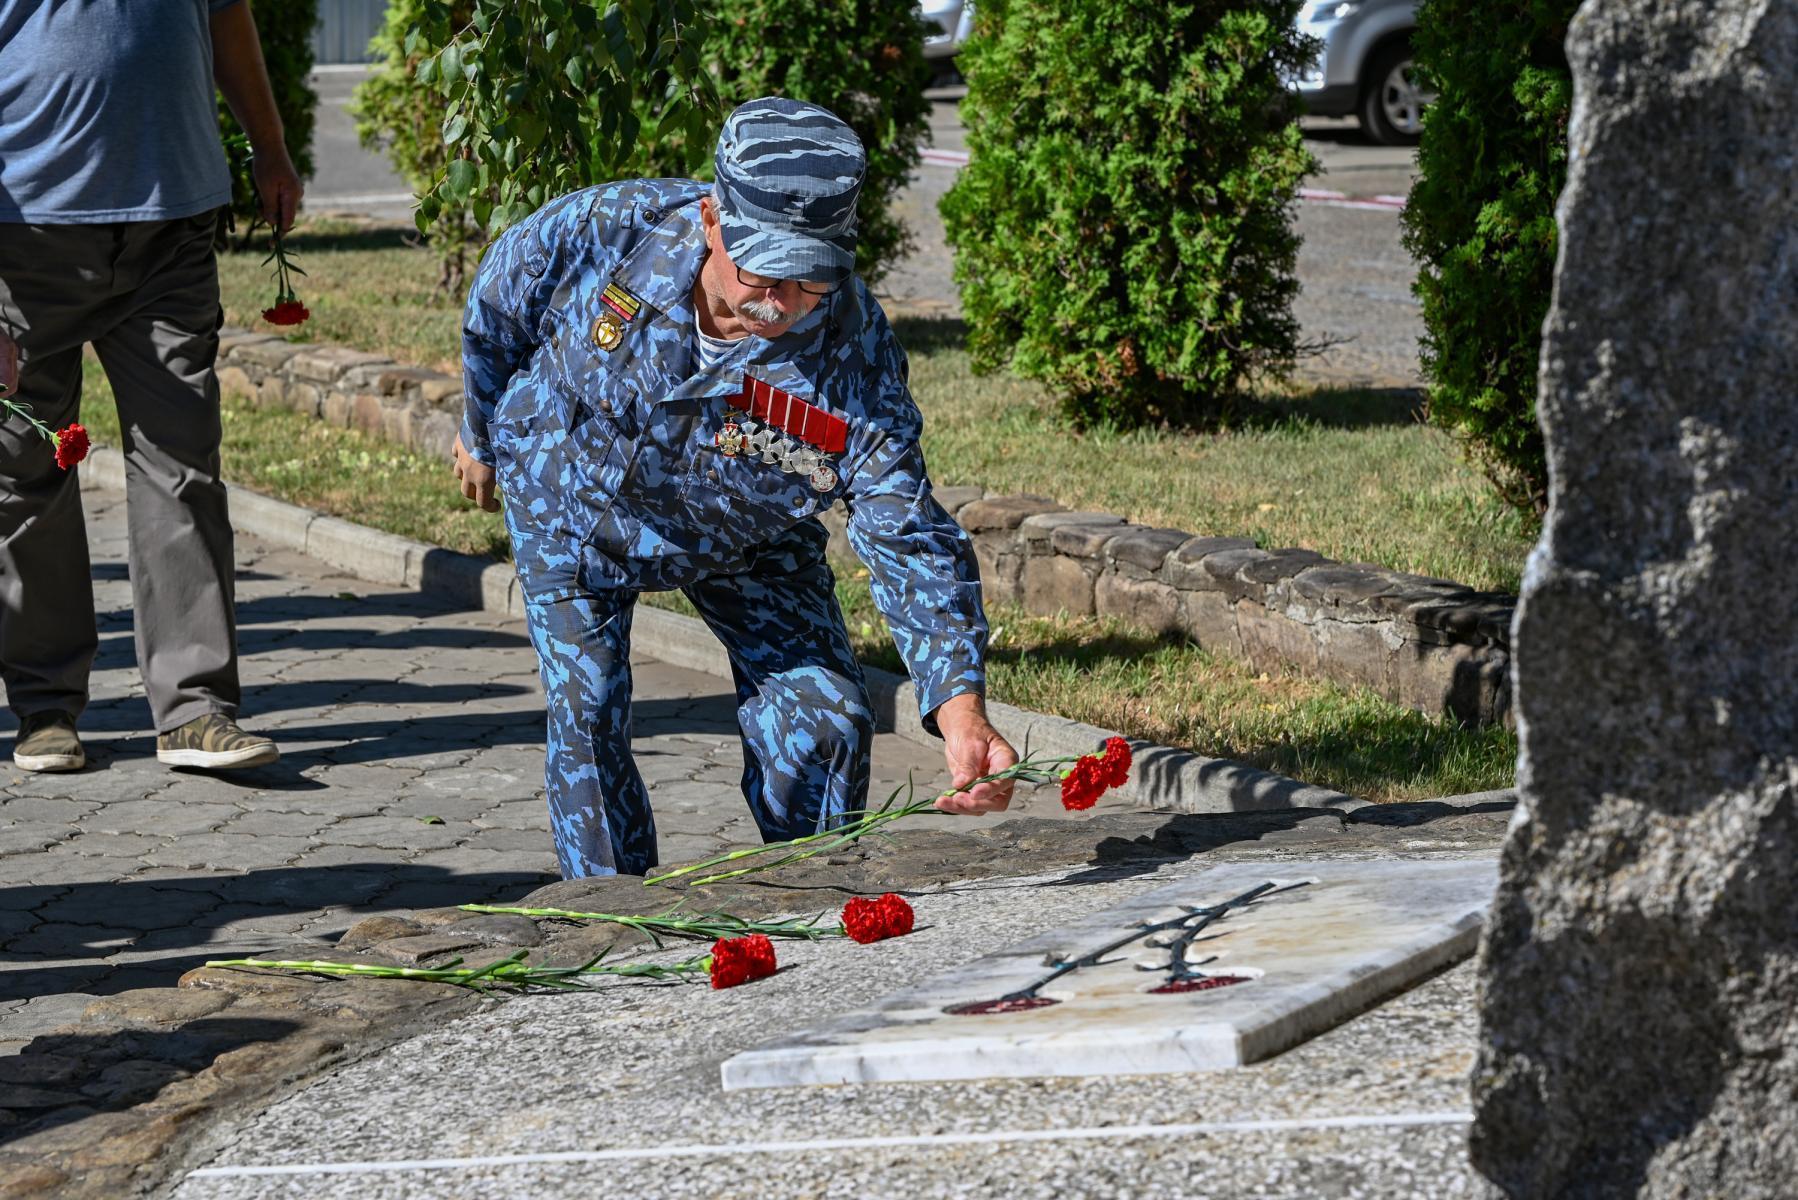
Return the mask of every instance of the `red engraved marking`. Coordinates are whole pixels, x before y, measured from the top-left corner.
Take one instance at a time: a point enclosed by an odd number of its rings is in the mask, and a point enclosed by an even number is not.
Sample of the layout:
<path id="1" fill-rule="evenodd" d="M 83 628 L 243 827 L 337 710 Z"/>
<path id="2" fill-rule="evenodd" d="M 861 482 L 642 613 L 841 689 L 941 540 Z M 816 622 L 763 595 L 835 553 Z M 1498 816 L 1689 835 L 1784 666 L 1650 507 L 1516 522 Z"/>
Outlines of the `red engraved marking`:
<path id="1" fill-rule="evenodd" d="M 945 1008 L 944 1012 L 951 1015 L 990 1015 L 1026 1011 L 1056 1004 L 1057 1000 L 1040 996 L 1013 997 L 994 1000 L 966 1003 Z"/>
<path id="2" fill-rule="evenodd" d="M 1252 981 L 1252 976 L 1232 975 L 1209 975 L 1175 980 L 1148 990 L 1153 994 L 1169 994 L 1209 990 Z"/>

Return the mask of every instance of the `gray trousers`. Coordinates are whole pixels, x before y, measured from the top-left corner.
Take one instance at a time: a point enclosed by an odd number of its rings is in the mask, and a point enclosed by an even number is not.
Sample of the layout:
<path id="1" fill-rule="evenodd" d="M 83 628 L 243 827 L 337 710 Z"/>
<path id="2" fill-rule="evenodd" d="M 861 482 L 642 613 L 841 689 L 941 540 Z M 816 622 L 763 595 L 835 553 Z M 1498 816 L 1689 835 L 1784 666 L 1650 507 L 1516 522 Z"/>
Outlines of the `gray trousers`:
<path id="1" fill-rule="evenodd" d="M 134 595 L 136 651 L 156 729 L 163 732 L 213 711 L 235 716 L 240 695 L 235 646 L 232 538 L 220 468 L 221 416 L 214 366 L 222 317 L 212 240 L 217 218 L 210 213 L 185 219 L 88 225 L 34 225 L 0 222 L 0 326 L 20 347 L 20 384 L 16 398 L 54 430 L 79 419 L 83 343 L 92 343 L 114 391 L 123 434 L 128 500 L 129 569 Z M 0 422 L 0 671 L 9 707 L 20 716 L 54 708 L 78 715 L 87 702 L 89 670 L 98 645 L 92 586 L 77 471 L 57 468 L 50 443 L 15 418 Z"/>

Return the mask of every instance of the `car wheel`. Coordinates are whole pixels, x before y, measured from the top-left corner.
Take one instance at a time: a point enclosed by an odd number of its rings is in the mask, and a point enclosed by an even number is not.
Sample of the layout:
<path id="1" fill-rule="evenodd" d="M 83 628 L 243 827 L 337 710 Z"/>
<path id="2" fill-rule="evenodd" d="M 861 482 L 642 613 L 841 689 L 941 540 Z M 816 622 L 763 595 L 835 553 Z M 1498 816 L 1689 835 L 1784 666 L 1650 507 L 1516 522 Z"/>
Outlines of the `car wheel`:
<path id="1" fill-rule="evenodd" d="M 1421 136 L 1423 111 L 1436 95 L 1421 88 L 1409 46 L 1400 43 L 1386 47 L 1373 56 L 1363 77 L 1359 122 L 1365 134 L 1378 143 L 1388 145 L 1415 145 Z"/>

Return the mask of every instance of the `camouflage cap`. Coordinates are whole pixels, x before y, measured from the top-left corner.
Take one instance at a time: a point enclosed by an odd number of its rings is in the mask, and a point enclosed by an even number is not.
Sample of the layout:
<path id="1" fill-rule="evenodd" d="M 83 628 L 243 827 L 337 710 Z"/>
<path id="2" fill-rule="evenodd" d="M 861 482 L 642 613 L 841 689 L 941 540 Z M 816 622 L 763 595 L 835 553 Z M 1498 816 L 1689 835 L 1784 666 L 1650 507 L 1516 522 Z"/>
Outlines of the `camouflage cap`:
<path id="1" fill-rule="evenodd" d="M 847 123 L 821 107 L 781 97 L 767 97 L 742 103 L 726 119 L 715 154 L 718 208 L 724 245 L 731 260 L 743 271 L 776 278 L 840 282 L 853 272 L 856 241 L 855 208 L 867 165 L 862 145 Z"/>

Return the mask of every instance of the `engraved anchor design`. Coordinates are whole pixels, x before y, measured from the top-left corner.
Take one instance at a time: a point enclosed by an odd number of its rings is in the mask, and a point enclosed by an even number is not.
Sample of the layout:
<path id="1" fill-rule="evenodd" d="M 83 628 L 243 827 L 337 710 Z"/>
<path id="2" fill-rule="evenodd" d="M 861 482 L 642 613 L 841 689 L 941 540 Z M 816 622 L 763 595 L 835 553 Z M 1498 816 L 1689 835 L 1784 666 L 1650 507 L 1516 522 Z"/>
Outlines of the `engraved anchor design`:
<path id="1" fill-rule="evenodd" d="M 1215 960 L 1215 956 L 1195 965 L 1186 961 L 1187 950 L 1210 925 L 1233 909 L 1245 907 L 1274 891 L 1305 885 L 1301 882 L 1283 885 L 1270 880 L 1218 905 L 1188 908 L 1181 915 L 1161 921 L 1140 923 L 1134 931 L 1078 958 L 1052 962 L 1050 971 L 1027 986 L 995 999 L 954 1005 L 941 1010 L 949 1015 L 987 1015 L 1026 1011 L 1060 1003 L 1056 999 L 1040 995 L 1041 990 L 1057 980 L 1082 969 L 1119 961 L 1105 957 L 1128 945 L 1164 933 L 1178 931 L 1178 936 L 1167 943 L 1169 962 L 1137 969 L 1167 972 L 1167 980 L 1149 991 L 1157 995 L 1210 989 L 1248 981 L 1252 976 L 1203 973 L 1192 969 Z"/>

